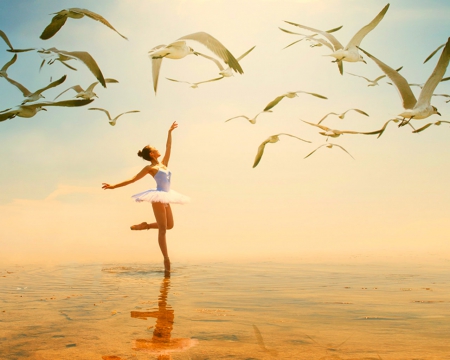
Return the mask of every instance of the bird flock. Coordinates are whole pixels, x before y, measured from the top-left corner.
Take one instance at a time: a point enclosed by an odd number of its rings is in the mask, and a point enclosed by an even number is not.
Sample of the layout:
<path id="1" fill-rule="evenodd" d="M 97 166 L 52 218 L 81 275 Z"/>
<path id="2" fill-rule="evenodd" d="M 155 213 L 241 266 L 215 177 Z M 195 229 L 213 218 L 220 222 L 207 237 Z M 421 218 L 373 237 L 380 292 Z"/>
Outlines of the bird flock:
<path id="1" fill-rule="evenodd" d="M 425 59 L 424 64 L 440 53 L 435 68 L 427 80 L 422 84 L 409 83 L 400 73 L 402 66 L 394 69 L 367 51 L 362 45 L 364 38 L 374 31 L 389 11 L 390 4 L 386 4 L 374 18 L 355 33 L 345 47 L 334 36 L 343 26 L 324 31 L 291 21 L 284 21 L 288 25 L 311 32 L 305 34 L 279 27 L 283 33 L 299 38 L 283 48 L 285 49 L 304 41 L 309 43 L 311 48 L 327 48 L 332 52 L 325 55 L 333 58 L 341 75 L 347 74 L 364 79 L 369 87 L 379 86 L 381 78 L 389 78 L 391 82 L 386 83 L 396 87 L 401 98 L 403 111 L 393 118 L 387 120 L 380 129 L 366 132 L 350 130 L 333 129 L 322 124 L 331 114 L 343 120 L 349 111 L 364 116 L 370 116 L 367 112 L 357 108 L 348 109 L 341 112 L 330 112 L 316 122 L 301 120 L 306 124 L 318 129 L 318 133 L 326 138 L 325 142 L 306 155 L 305 160 L 321 148 L 339 148 L 353 158 L 345 148 L 338 144 L 328 142 L 328 137 L 337 138 L 344 134 L 361 135 L 382 135 L 390 122 L 395 122 L 400 127 L 407 125 L 413 129 L 412 133 L 420 133 L 433 125 L 438 126 L 449 121 L 441 120 L 428 123 L 416 129 L 414 125 L 416 121 L 426 119 L 433 115 L 441 115 L 436 107 L 430 103 L 434 96 L 449 98 L 446 103 L 450 102 L 450 95 L 433 93 L 440 82 L 449 81 L 450 77 L 444 77 L 450 60 L 450 38 L 438 47 Z M 48 106 L 78 107 L 90 104 L 98 97 L 93 90 L 99 82 L 104 88 L 119 81 L 112 78 L 105 78 L 93 56 L 85 51 L 67 51 L 52 47 L 45 49 L 32 47 L 24 49 L 15 49 L 6 34 L 0 29 L 0 35 L 7 46 L 6 51 L 14 55 L 0 70 L 0 76 L 22 93 L 24 97 L 22 104 L 0 111 L 0 122 L 17 117 L 31 118 Z M 218 76 L 195 82 L 165 77 L 173 83 L 187 84 L 193 89 L 231 77 L 235 74 L 244 74 L 241 62 L 254 51 L 255 45 L 238 57 L 234 56 L 222 42 L 206 32 L 199 31 L 191 34 L 182 36 L 167 45 L 155 45 L 148 53 L 151 63 L 154 95 L 157 94 L 159 78 L 163 59 L 179 60 L 191 55 L 213 62 L 218 67 Z M 31 91 L 8 75 L 9 68 L 15 65 L 19 56 L 35 50 L 42 59 L 39 69 L 46 65 L 52 65 L 57 61 L 72 71 L 76 70 L 72 63 L 80 62 L 89 69 L 96 80 L 85 89 L 80 85 L 76 85 L 64 90 L 52 101 L 42 101 L 44 91 L 64 84 L 68 74 L 35 91 Z M 68 18 L 79 19 L 86 17 L 99 22 L 115 32 L 124 39 L 128 39 L 116 30 L 104 17 L 87 9 L 69 8 L 54 13 L 50 23 L 42 32 L 40 36 L 42 40 L 52 39 L 63 28 Z M 273 112 L 283 99 L 295 99 L 300 94 L 326 100 L 327 96 L 304 90 L 297 90 L 278 95 L 253 117 L 242 115 L 235 116 L 224 121 L 242 118 L 254 125 L 260 115 Z M 377 65 L 383 73 L 372 80 L 362 75 L 344 71 L 344 62 L 351 66 L 351 63 L 362 62 L 366 64 L 369 60 Z M 280 133 L 270 136 L 259 145 L 253 164 L 255 168 L 260 162 L 267 144 L 279 142 L 281 136 L 286 136 L 308 143 L 312 142 L 298 136 L 286 133 Z M 108 110 L 96 107 L 88 109 L 105 112 L 110 125 L 114 126 L 119 117 L 125 114 L 140 112 L 138 110 L 125 111 L 113 118 Z M 214 56 L 201 53 L 191 47 L 190 42 L 199 43 L 212 52 Z M 72 99 L 54 101 L 71 89 L 77 93 Z M 411 89 L 412 86 L 420 86 L 421 92 L 417 99 Z"/>

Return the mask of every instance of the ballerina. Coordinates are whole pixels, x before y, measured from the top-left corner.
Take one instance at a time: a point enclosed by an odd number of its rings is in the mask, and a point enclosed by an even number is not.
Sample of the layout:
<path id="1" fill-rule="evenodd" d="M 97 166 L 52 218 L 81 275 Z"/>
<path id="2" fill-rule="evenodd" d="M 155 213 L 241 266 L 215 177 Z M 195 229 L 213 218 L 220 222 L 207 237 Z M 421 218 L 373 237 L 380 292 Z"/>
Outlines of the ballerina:
<path id="1" fill-rule="evenodd" d="M 173 216 L 170 204 L 173 203 L 183 204 L 189 202 L 190 198 L 170 189 L 170 183 L 171 173 L 167 167 L 171 153 L 172 131 L 179 126 L 174 121 L 169 130 L 166 145 L 166 151 L 161 163 L 158 159 L 161 155 L 157 149 L 148 145 L 138 152 L 138 155 L 152 164 L 146 166 L 136 175 L 131 179 L 112 185 L 105 183 L 101 184 L 103 189 L 113 189 L 131 184 L 149 174 L 155 178 L 157 185 L 157 189 L 150 189 L 132 196 L 137 202 L 147 201 L 151 203 L 156 220 L 156 222 L 152 223 L 143 222 L 139 224 L 130 226 L 131 230 L 139 230 L 158 229 L 158 242 L 162 253 L 164 257 L 164 263 L 165 271 L 170 271 L 170 260 L 168 254 L 166 239 L 166 230 L 172 229 L 174 225 Z"/>

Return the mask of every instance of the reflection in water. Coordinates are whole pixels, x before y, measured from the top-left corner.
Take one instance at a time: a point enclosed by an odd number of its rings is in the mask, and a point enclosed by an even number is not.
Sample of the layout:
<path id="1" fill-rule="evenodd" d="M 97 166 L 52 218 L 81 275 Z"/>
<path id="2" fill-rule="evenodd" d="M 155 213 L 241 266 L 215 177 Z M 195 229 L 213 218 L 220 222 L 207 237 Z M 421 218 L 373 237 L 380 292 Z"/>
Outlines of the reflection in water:
<path id="1" fill-rule="evenodd" d="M 276 357 L 278 354 L 278 352 L 276 350 L 267 348 L 265 345 L 263 338 L 260 331 L 259 330 L 254 324 L 253 327 L 256 339 L 257 339 L 258 344 L 263 351 L 268 353 L 272 356 Z"/>
<path id="2" fill-rule="evenodd" d="M 131 317 L 135 318 L 144 319 L 151 317 L 156 318 L 156 323 L 152 338 L 150 339 L 136 339 L 133 350 L 143 351 L 157 355 L 157 360 L 168 360 L 172 358 L 170 354 L 172 352 L 179 352 L 184 351 L 196 345 L 199 340 L 187 338 L 171 338 L 171 333 L 173 329 L 174 319 L 174 311 L 171 306 L 167 304 L 167 299 L 170 287 L 170 273 L 166 273 L 162 281 L 160 289 L 160 294 L 158 302 L 158 310 L 152 311 L 131 311 Z"/>

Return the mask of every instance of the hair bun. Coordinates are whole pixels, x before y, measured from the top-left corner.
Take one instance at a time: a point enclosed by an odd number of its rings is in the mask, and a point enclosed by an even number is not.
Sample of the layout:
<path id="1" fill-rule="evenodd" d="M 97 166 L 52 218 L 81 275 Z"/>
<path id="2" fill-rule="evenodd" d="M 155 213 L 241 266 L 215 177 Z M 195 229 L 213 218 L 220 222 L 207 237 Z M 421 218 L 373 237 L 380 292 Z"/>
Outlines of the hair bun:
<path id="1" fill-rule="evenodd" d="M 139 157 L 143 157 L 142 151 L 140 149 L 137 154 Z"/>

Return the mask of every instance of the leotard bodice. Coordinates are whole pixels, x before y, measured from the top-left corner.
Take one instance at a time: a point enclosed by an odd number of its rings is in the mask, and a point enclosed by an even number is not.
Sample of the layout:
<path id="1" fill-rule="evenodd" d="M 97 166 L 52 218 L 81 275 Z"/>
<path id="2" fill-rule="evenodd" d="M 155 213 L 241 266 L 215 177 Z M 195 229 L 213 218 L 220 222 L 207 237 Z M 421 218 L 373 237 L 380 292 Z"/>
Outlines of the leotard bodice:
<path id="1" fill-rule="evenodd" d="M 170 184 L 171 174 L 170 170 L 167 169 L 163 169 L 159 168 L 157 173 L 153 176 L 157 184 L 157 190 L 159 191 L 163 191 L 167 192 L 170 191 Z"/>

